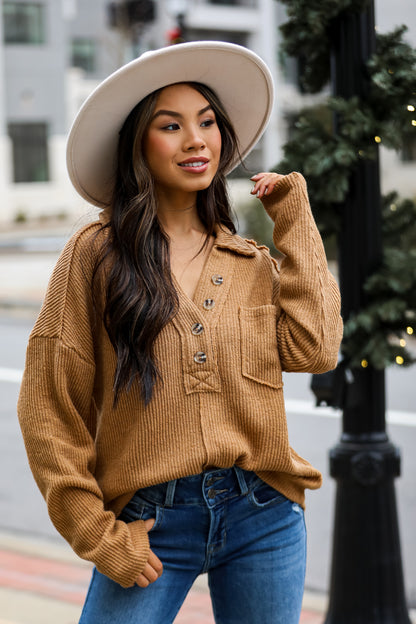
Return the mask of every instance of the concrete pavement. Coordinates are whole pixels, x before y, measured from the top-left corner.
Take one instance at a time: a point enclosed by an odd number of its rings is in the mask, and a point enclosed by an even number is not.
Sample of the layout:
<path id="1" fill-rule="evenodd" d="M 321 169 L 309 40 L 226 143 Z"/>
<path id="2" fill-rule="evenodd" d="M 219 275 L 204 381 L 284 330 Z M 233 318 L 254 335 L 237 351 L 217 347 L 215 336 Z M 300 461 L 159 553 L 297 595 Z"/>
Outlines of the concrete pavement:
<path id="1" fill-rule="evenodd" d="M 64 542 L 54 542 L 0 532 L 0 624 L 76 624 L 79 618 L 91 574 L 91 565 L 79 559 Z M 175 621 L 175 624 L 214 624 L 206 576 L 201 576 L 191 590 Z M 320 596 L 306 593 L 300 624 L 322 624 L 325 607 L 325 599 Z"/>

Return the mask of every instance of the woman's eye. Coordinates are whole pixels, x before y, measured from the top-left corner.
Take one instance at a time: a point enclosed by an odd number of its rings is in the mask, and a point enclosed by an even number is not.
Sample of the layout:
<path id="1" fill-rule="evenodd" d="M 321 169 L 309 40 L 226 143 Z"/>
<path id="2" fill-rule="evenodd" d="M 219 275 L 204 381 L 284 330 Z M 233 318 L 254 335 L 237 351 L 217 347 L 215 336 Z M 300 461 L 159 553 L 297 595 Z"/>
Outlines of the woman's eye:
<path id="1" fill-rule="evenodd" d="M 161 129 L 171 131 L 173 130 L 177 130 L 179 129 L 179 125 L 176 123 L 172 123 L 168 124 Z"/>
<path id="2" fill-rule="evenodd" d="M 202 127 L 209 127 L 216 123 L 217 122 L 213 119 L 208 119 L 204 121 L 203 120 L 202 125 L 201 123 Z"/>

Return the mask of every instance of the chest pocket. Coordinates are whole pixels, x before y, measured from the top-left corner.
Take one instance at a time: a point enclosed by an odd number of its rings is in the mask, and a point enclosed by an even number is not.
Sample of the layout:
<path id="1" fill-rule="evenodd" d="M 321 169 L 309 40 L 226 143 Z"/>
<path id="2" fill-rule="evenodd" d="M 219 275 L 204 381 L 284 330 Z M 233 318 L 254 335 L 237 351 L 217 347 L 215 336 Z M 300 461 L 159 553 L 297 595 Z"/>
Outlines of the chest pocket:
<path id="1" fill-rule="evenodd" d="M 239 316 L 241 335 L 241 349 L 242 373 L 245 377 L 274 388 L 279 388 L 283 386 L 282 379 L 282 372 L 277 345 L 276 328 L 276 308 L 272 305 L 264 305 L 259 307 L 249 308 L 242 307 L 239 311 Z"/>

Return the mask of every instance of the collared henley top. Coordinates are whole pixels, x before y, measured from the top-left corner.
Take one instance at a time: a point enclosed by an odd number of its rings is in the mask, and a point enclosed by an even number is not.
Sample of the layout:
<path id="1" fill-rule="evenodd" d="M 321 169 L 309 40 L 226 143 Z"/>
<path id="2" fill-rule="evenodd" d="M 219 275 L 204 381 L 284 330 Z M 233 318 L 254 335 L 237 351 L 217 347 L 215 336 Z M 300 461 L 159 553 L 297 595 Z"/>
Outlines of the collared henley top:
<path id="1" fill-rule="evenodd" d="M 116 518 L 137 489 L 202 472 L 206 466 L 229 467 L 234 465 L 256 472 L 264 481 L 303 506 L 305 488 L 319 488 L 322 475 L 289 446 L 282 385 L 282 370 L 321 373 L 335 367 L 342 333 L 339 290 L 327 266 L 322 242 L 311 213 L 304 179 L 296 172 L 280 180 L 273 194 L 261 200 L 274 223 L 274 243 L 284 256 L 280 270 L 267 249 L 218 227 L 215 243 L 206 262 L 192 301 L 178 286 L 179 311 L 160 333 L 155 344 L 155 354 L 163 379 L 156 382 L 152 401 L 145 407 L 137 387 L 123 394 L 117 406 L 113 408 L 113 382 L 116 356 L 101 319 L 97 321 L 91 283 L 103 236 L 96 222 L 84 227 L 69 240 L 56 266 L 39 316 L 30 337 L 18 408 L 18 413 L 32 472 L 48 505 L 51 519 L 79 556 L 95 563 L 97 569 L 125 587 L 133 585 L 149 556 L 148 536 L 142 521 L 126 524 Z"/>

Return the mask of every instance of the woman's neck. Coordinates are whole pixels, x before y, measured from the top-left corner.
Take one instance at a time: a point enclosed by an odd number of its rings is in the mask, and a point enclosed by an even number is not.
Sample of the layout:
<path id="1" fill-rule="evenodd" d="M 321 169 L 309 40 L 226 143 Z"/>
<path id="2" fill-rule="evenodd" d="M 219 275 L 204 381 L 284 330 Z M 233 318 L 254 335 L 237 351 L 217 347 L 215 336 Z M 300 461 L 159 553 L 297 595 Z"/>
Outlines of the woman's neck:
<path id="1" fill-rule="evenodd" d="M 203 233 L 205 229 L 198 215 L 196 204 L 196 194 L 193 195 L 187 194 L 186 195 L 164 198 L 159 198 L 158 205 L 158 218 L 166 234 L 172 239 L 182 239 L 195 234 L 195 232 Z"/>

